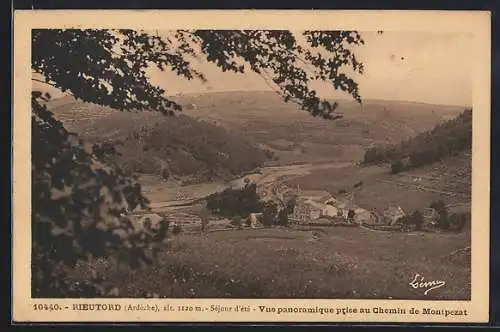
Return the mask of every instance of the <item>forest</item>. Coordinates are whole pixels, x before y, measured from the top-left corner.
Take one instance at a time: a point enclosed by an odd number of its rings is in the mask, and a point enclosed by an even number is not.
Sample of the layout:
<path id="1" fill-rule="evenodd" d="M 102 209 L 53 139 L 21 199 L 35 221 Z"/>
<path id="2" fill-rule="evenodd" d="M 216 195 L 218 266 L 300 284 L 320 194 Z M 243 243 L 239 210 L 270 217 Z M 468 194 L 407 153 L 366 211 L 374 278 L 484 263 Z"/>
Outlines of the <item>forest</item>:
<path id="1" fill-rule="evenodd" d="M 167 119 L 162 119 L 152 125 L 146 125 L 130 133 L 123 139 L 113 142 L 119 153 L 115 158 L 115 162 L 120 166 L 132 172 L 160 175 L 166 180 L 171 176 L 189 176 L 201 180 L 210 180 L 235 176 L 244 172 L 250 171 L 259 166 L 272 157 L 272 153 L 254 146 L 249 141 L 237 134 L 215 125 L 206 121 L 198 121 L 184 115 L 178 115 Z"/>
<path id="2" fill-rule="evenodd" d="M 378 146 L 368 149 L 365 153 L 363 159 L 363 164 L 380 164 L 391 163 L 391 173 L 395 174 L 407 170 L 430 164 L 449 156 L 471 148 L 472 144 L 472 109 L 466 109 L 456 117 L 438 124 L 433 129 L 426 131 L 402 141 L 398 144 L 382 146 Z"/>

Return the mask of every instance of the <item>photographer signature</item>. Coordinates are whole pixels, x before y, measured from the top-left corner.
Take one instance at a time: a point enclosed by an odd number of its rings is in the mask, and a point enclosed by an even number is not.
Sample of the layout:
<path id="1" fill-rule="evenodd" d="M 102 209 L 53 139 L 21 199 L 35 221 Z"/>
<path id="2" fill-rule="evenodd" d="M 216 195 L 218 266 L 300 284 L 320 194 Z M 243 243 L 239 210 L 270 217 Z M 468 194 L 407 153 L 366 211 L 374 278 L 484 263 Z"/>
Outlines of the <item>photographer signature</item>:
<path id="1" fill-rule="evenodd" d="M 425 295 L 427 295 L 431 290 L 439 288 L 445 286 L 445 281 L 441 280 L 425 281 L 423 276 L 418 273 L 417 273 L 409 284 L 412 288 L 417 289 L 425 289 L 424 294 Z"/>

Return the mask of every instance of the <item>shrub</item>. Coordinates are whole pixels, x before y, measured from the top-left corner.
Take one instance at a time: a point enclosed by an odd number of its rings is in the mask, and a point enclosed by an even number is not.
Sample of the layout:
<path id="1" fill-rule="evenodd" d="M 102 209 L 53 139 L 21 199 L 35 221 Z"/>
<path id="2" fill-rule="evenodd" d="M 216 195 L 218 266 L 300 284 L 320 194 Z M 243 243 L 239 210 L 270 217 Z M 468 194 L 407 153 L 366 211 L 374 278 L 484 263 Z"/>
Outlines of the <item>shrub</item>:
<path id="1" fill-rule="evenodd" d="M 462 231 L 467 223 L 468 220 L 470 220 L 470 214 L 468 213 L 452 213 L 449 217 L 450 230 L 451 229 L 458 231 Z"/>
<path id="2" fill-rule="evenodd" d="M 297 201 L 297 197 L 293 196 L 295 197 L 290 198 L 286 203 L 286 213 L 289 215 L 293 214 L 294 211 L 296 206 Z"/>
<path id="3" fill-rule="evenodd" d="M 347 216 L 348 220 L 352 222 L 354 219 L 355 215 L 355 211 L 351 209 L 348 212 Z"/>
<path id="4" fill-rule="evenodd" d="M 277 225 L 286 226 L 288 225 L 288 214 L 286 209 L 280 209 L 278 213 L 278 217 L 276 223 Z"/>
<path id="5" fill-rule="evenodd" d="M 436 200 L 438 201 L 435 201 L 430 204 L 430 208 L 434 209 L 438 212 L 439 216 L 436 226 L 438 229 L 445 230 L 449 229 L 450 224 L 449 223 L 448 216 L 448 212 L 445 205 L 444 201 L 440 200 Z"/>
<path id="6" fill-rule="evenodd" d="M 396 174 L 405 170 L 405 168 L 403 162 L 401 160 L 397 160 L 391 164 L 391 174 Z"/>
<path id="7" fill-rule="evenodd" d="M 422 225 L 424 221 L 423 215 L 419 210 L 415 210 L 410 217 L 410 224 L 415 225 L 416 230 L 417 229 L 421 229 Z"/>
<path id="8" fill-rule="evenodd" d="M 380 147 L 375 147 L 368 149 L 364 154 L 363 160 L 363 164 L 374 164 L 382 162 L 386 160 L 386 155 L 384 149 Z"/>
<path id="9" fill-rule="evenodd" d="M 264 226 L 271 226 L 276 224 L 276 220 L 278 212 L 278 207 L 276 203 L 272 201 L 268 201 L 264 203 L 264 206 L 262 212 L 262 219 L 261 221 Z"/>
<path id="10" fill-rule="evenodd" d="M 229 188 L 219 193 L 216 193 L 209 196 L 206 201 L 206 208 L 212 211 L 212 213 L 221 215 L 225 217 L 231 217 L 235 216 L 246 217 L 251 213 L 257 213 L 262 211 L 262 206 L 263 204 L 258 194 L 256 185 L 248 182 L 242 189 L 231 189 Z"/>

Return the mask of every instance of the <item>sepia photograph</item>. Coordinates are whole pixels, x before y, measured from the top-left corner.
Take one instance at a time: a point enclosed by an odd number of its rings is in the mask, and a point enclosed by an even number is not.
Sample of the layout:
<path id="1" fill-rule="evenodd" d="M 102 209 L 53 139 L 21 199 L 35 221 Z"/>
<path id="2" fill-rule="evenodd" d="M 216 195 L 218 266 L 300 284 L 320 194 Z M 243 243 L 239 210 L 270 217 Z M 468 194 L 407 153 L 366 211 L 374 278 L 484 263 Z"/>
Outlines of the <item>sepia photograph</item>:
<path id="1" fill-rule="evenodd" d="M 473 181 L 489 181 L 489 167 L 473 160 L 478 148 L 488 149 L 489 126 L 489 104 L 477 103 L 477 31 L 462 29 L 395 29 L 390 26 L 347 28 L 309 25 L 231 28 L 191 28 L 187 20 L 184 28 L 145 24 L 141 27 L 32 26 L 26 31 L 30 76 L 23 81 L 29 88 L 24 104 L 30 141 L 18 143 L 29 148 L 25 173 L 18 178 L 28 182 L 31 203 L 22 198 L 23 209 L 30 205 L 29 219 L 23 220 L 29 241 L 29 264 L 20 262 L 31 285 L 24 285 L 31 300 L 66 299 L 68 304 L 32 304 L 39 315 L 48 307 L 62 315 L 65 308 L 92 310 L 113 300 L 189 300 L 189 306 L 124 302 L 100 310 L 201 312 L 230 315 L 243 312 L 296 314 L 302 310 L 269 305 L 268 300 L 278 301 L 372 300 L 452 303 L 473 303 L 473 287 L 489 279 L 473 269 L 472 251 L 484 256 L 480 268 L 488 265 L 488 183 L 474 192 Z M 418 319 L 469 319 L 467 309 L 442 309 L 426 306 Z M 365 313 L 387 317 L 412 313 L 388 302 L 372 302 Z M 335 317 L 360 311 L 335 305 Z M 238 299 L 243 305 L 224 305 L 224 299 Z M 473 166 L 478 164 L 485 174 L 473 177 Z M 105 300 L 100 302 L 80 302 L 84 299 Z M 487 91 L 489 81 L 481 81 Z"/>

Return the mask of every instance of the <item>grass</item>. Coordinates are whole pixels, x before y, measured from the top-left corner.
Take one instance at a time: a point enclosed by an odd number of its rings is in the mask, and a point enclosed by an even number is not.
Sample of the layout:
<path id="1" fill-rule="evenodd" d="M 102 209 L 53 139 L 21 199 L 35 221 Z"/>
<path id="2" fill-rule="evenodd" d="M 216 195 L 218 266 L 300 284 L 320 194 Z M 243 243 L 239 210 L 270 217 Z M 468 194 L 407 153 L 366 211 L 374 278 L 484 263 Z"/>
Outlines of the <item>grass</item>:
<path id="1" fill-rule="evenodd" d="M 241 132 L 263 146 L 272 150 L 280 159 L 281 165 L 293 162 L 315 162 L 327 160 L 351 161 L 361 159 L 366 148 L 373 144 L 390 143 L 399 143 L 401 140 L 432 128 L 444 119 L 459 113 L 464 108 L 458 107 L 389 101 L 367 100 L 361 106 L 349 100 L 340 100 L 338 110 L 345 115 L 342 120 L 328 121 L 313 117 L 309 114 L 299 110 L 294 103 L 283 103 L 277 95 L 271 92 L 230 92 L 226 93 L 214 93 L 202 95 L 186 95 L 178 98 L 180 103 L 194 103 L 199 106 L 197 110 L 186 110 L 186 114 L 215 123 L 231 130 Z"/>
<path id="2" fill-rule="evenodd" d="M 212 124 L 198 121 L 182 114 L 166 117 L 156 112 L 122 112 L 92 104 L 80 102 L 67 97 L 60 100 L 55 100 L 49 105 L 56 117 L 62 121 L 69 130 L 78 133 L 81 138 L 90 142 L 108 141 L 113 143 L 120 155 L 114 157 L 114 161 L 119 165 L 138 173 L 160 175 L 166 168 L 170 176 L 197 181 L 210 181 L 214 179 L 227 178 L 249 171 L 264 164 L 271 157 L 269 153 L 257 147 L 240 134 Z"/>
<path id="3" fill-rule="evenodd" d="M 305 190 L 325 190 L 337 195 L 342 188 L 348 192 L 355 192 L 355 198 L 356 204 L 364 208 L 381 212 L 390 205 L 398 205 L 408 212 L 427 207 L 432 201 L 440 199 L 444 200 L 446 204 L 470 203 L 471 187 L 471 159 L 469 154 L 463 153 L 456 156 L 449 157 L 439 162 L 410 171 L 404 172 L 394 175 L 389 174 L 389 166 L 361 166 L 322 170 L 286 181 L 288 185 L 293 188 L 298 185 Z M 363 181 L 362 186 L 358 189 L 352 188 L 355 184 Z M 431 190 L 456 194 L 455 196 L 442 194 Z M 430 190 L 418 190 L 416 185 Z M 418 178 L 418 182 L 413 181 Z"/>
<path id="4" fill-rule="evenodd" d="M 450 253 L 469 244 L 468 234 L 436 234 L 418 233 L 413 235 L 397 233 L 375 232 L 357 228 L 325 227 L 325 228 L 297 230 L 285 229 L 241 230 L 209 233 L 205 235 L 183 235 L 178 241 L 173 241 L 170 249 L 161 254 L 158 264 L 152 268 L 136 271 L 117 271 L 110 267 L 98 266 L 95 262 L 89 267 L 81 266 L 73 272 L 75 278 L 87 278 L 90 270 L 97 268 L 108 284 L 120 288 L 120 297 L 134 297 L 155 294 L 159 297 L 234 298 L 295 298 L 410 299 L 465 300 L 470 298 L 470 263 L 466 257 L 448 258 Z M 412 289 L 408 284 L 417 272 L 428 280 L 439 279 L 446 281 L 446 286 L 424 296 L 422 291 Z"/>

